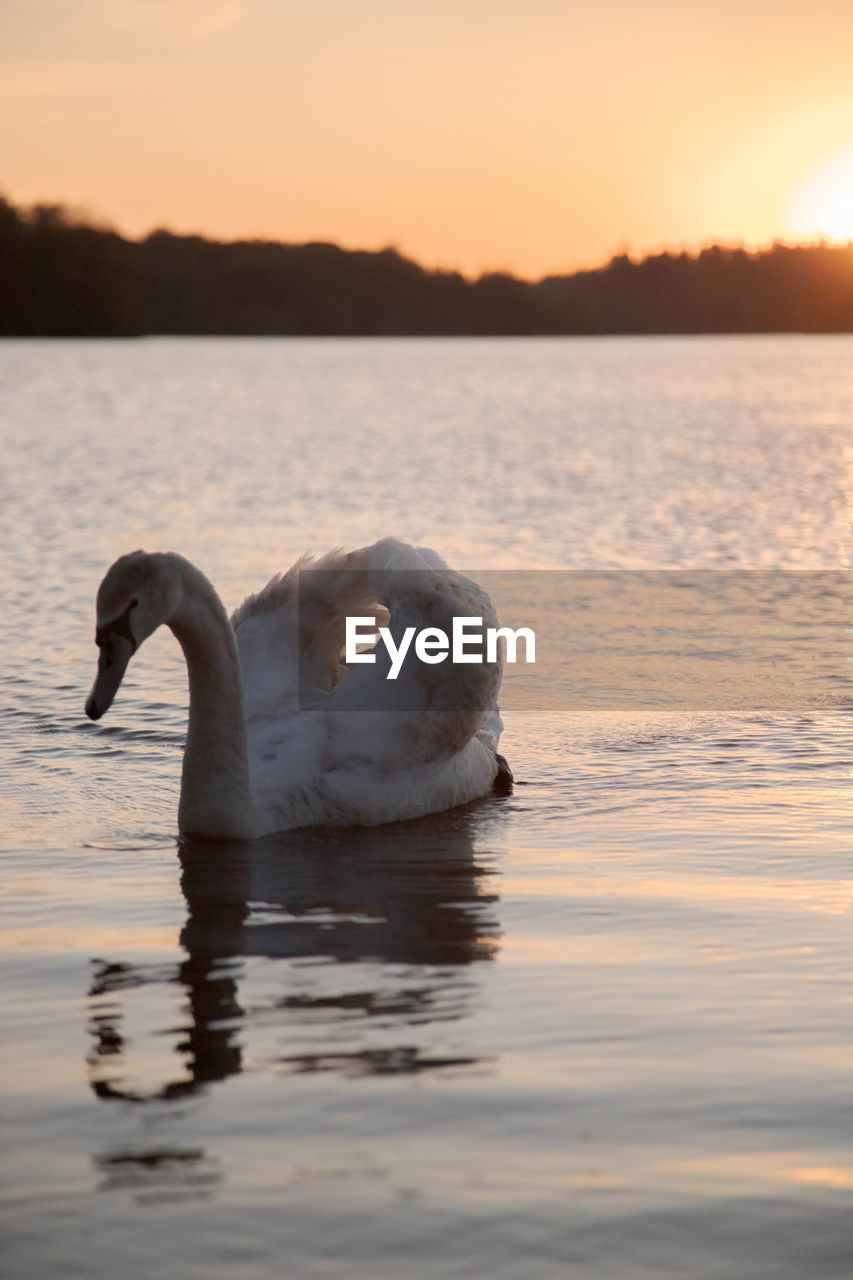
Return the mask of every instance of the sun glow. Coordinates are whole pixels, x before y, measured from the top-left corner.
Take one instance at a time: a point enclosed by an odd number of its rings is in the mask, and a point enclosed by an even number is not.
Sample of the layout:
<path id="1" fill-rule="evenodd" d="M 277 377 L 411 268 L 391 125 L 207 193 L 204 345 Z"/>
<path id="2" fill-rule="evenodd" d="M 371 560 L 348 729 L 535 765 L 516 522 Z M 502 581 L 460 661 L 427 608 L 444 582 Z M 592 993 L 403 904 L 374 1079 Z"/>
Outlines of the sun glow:
<path id="1" fill-rule="evenodd" d="M 790 230 L 797 236 L 821 236 L 840 241 L 853 240 L 853 146 L 828 157 L 808 175 L 798 191 L 792 204 L 789 222 Z"/>

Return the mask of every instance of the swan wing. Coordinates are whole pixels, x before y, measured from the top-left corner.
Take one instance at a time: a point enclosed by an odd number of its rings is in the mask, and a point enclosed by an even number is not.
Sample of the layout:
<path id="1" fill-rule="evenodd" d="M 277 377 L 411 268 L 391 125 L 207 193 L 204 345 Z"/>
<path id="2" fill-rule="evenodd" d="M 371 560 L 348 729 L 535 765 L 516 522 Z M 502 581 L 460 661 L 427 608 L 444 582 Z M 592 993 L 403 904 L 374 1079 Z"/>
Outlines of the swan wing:
<path id="1" fill-rule="evenodd" d="M 501 727 L 497 704 L 501 678 L 501 661 L 454 663 L 449 655 L 439 662 L 425 663 L 415 656 L 413 639 L 395 679 L 389 678 L 392 662 L 387 645 L 376 645 L 374 663 L 355 666 L 333 688 L 324 704 L 332 711 L 358 710 L 396 713 L 409 759 L 426 762 L 453 756 L 477 736 L 494 753 Z M 451 570 L 435 552 L 387 538 L 363 550 L 367 575 L 367 595 L 389 612 L 387 628 L 398 651 L 407 632 L 434 628 L 452 637 L 454 616 L 476 619 L 485 627 L 497 627 L 496 613 L 486 592 L 474 582 Z"/>
<path id="2" fill-rule="evenodd" d="M 334 552 L 318 560 L 304 559 L 243 604 L 232 617 L 243 670 L 249 737 L 250 769 L 254 800 L 269 830 L 316 824 L 376 823 L 417 816 L 469 801 L 489 791 L 498 769 L 495 754 L 501 725 L 497 704 L 501 675 L 500 663 L 422 663 L 410 649 L 395 681 L 388 678 L 391 661 L 386 645 L 376 646 L 373 663 L 343 664 L 346 616 L 372 617 L 388 629 L 397 648 L 408 629 L 439 628 L 451 637 L 455 615 L 481 619 L 485 626 L 497 625 L 491 602 L 481 587 L 453 571 L 432 551 L 387 539 L 350 553 Z"/>
<path id="3" fill-rule="evenodd" d="M 318 559 L 304 555 L 288 572 L 274 576 L 261 591 L 248 597 L 231 616 L 241 662 L 247 720 L 276 718 L 292 712 L 315 696 L 330 691 L 345 671 L 341 659 L 345 636 L 345 620 L 348 615 L 366 615 L 371 607 L 364 550 L 346 553 L 337 549 Z"/>

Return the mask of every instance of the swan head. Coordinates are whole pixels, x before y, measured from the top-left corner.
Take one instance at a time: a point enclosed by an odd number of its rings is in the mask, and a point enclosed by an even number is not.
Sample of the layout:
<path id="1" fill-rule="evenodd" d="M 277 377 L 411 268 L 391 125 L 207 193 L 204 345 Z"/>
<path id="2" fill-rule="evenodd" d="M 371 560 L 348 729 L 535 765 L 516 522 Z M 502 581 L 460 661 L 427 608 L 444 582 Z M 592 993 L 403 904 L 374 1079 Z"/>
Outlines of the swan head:
<path id="1" fill-rule="evenodd" d="M 108 710 L 120 685 L 130 658 L 149 635 L 174 614 L 182 599 L 182 585 L 178 566 L 169 555 L 135 551 L 120 558 L 109 569 L 98 590 L 96 610 L 97 619 L 95 640 L 100 652 L 96 679 L 84 708 L 90 719 L 97 720 Z"/>

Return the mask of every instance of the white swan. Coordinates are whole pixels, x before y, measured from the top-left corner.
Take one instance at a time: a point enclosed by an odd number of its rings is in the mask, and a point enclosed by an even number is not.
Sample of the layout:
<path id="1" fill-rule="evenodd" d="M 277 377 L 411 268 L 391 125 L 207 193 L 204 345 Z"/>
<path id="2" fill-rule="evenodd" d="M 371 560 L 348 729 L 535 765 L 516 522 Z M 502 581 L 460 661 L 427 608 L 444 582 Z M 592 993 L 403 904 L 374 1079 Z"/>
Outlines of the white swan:
<path id="1" fill-rule="evenodd" d="M 389 629 L 398 645 L 405 626 L 439 627 L 450 635 L 453 616 L 481 617 L 487 626 L 497 625 L 490 599 L 476 584 L 452 572 L 435 553 L 388 539 L 351 553 L 334 552 L 316 561 L 306 557 L 242 604 L 229 620 L 213 587 L 199 570 L 177 554 L 136 551 L 120 558 L 108 571 L 97 594 L 98 673 L 85 712 L 98 720 L 111 705 L 132 654 L 159 625 L 166 622 L 182 646 L 188 666 L 190 701 L 178 823 L 183 834 L 247 837 L 313 825 L 370 825 L 426 815 L 510 788 L 511 773 L 496 747 L 502 726 L 496 704 L 501 676 L 500 663 L 427 665 L 410 654 L 395 682 L 385 678 L 389 665 L 384 645 L 376 648 L 376 662 L 347 668 L 341 661 L 346 616 L 390 615 Z"/>

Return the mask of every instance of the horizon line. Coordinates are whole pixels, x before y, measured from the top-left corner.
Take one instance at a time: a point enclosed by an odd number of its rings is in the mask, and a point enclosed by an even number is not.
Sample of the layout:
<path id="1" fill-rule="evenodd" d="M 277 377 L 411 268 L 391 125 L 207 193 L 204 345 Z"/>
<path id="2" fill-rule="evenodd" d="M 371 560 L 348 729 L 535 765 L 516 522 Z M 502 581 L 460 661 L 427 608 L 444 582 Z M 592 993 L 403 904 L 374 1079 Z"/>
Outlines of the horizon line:
<path id="1" fill-rule="evenodd" d="M 538 276 L 523 275 L 507 265 L 482 268 L 473 273 L 458 266 L 427 264 L 402 247 L 398 241 L 390 240 L 374 248 L 323 238 L 294 240 L 259 234 L 223 237 L 199 230 L 179 230 L 166 224 L 158 224 L 138 235 L 130 234 L 108 218 L 100 215 L 84 204 L 67 203 L 56 199 L 40 199 L 25 203 L 17 203 L 0 189 L 0 201 L 26 219 L 40 212 L 56 212 L 70 227 L 86 227 L 98 232 L 113 234 L 130 243 L 140 244 L 160 233 L 179 239 L 197 239 L 218 245 L 263 244 L 294 248 L 326 246 L 348 253 L 375 255 L 391 252 L 429 274 L 458 275 L 468 282 L 496 276 L 508 277 L 525 284 L 535 285 L 551 279 L 558 279 L 606 270 L 617 261 L 624 260 L 635 266 L 665 256 L 697 260 L 703 253 L 716 249 L 732 253 L 742 252 L 751 257 L 759 257 L 776 249 L 853 249 L 853 237 L 837 238 L 821 232 L 799 237 L 777 236 L 758 242 L 726 237 L 705 239 L 678 245 L 668 244 L 635 251 L 626 240 L 597 263 L 550 271 Z"/>

